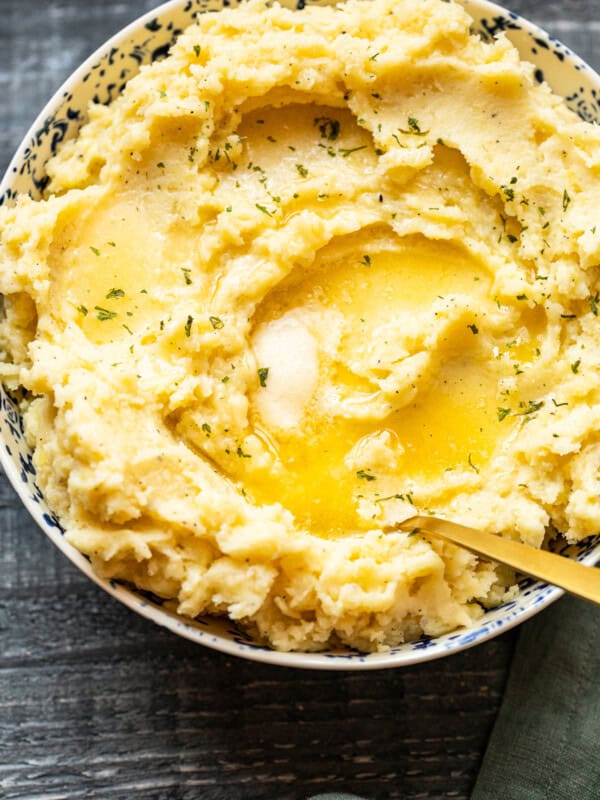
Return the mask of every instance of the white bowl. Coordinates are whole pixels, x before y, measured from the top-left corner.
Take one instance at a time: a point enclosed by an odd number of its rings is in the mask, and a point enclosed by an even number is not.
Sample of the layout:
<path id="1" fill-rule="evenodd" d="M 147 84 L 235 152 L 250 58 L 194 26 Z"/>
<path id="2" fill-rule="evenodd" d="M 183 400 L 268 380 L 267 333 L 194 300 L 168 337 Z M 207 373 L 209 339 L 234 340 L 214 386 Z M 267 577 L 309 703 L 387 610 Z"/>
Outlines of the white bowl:
<path id="1" fill-rule="evenodd" d="M 522 581 L 517 599 L 486 612 L 475 626 L 434 638 L 426 637 L 394 648 L 385 653 L 364 654 L 346 649 L 316 653 L 281 653 L 253 642 L 249 635 L 228 620 L 205 617 L 190 621 L 163 608 L 159 599 L 115 581 L 101 579 L 94 573 L 88 560 L 65 541 L 59 521 L 48 507 L 37 484 L 32 455 L 24 439 L 22 419 L 9 394 L 0 387 L 0 460 L 8 477 L 29 512 L 52 541 L 78 568 L 114 597 L 138 613 L 188 639 L 232 655 L 280 665 L 320 669 L 365 669 L 403 666 L 448 655 L 484 641 L 533 616 L 561 596 L 563 591 L 535 581 Z M 84 121 L 89 100 L 107 103 L 115 97 L 142 64 L 165 55 L 174 38 L 199 14 L 229 5 L 229 0 L 173 0 L 136 20 L 105 44 L 74 72 L 39 115 L 17 152 L 0 187 L 0 205 L 27 191 L 37 197 L 46 184 L 44 165 L 64 139 L 74 136 Z M 569 49 L 523 18 L 485 0 L 461 0 L 474 21 L 474 31 L 489 39 L 502 30 L 517 47 L 523 59 L 535 63 L 537 80 L 546 80 L 584 120 L 600 122 L 600 77 Z M 600 534 L 564 551 L 590 566 L 600 560 Z M 295 6 L 294 1 L 282 0 L 282 5 Z M 298 7 L 304 7 L 304 0 L 299 0 Z"/>

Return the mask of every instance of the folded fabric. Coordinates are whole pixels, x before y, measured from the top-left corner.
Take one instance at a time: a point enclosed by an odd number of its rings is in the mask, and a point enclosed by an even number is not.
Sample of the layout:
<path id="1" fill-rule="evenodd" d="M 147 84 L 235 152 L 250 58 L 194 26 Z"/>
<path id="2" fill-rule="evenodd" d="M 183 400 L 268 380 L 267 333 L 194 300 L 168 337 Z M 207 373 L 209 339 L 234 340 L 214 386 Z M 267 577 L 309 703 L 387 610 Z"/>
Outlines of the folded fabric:
<path id="1" fill-rule="evenodd" d="M 533 620 L 523 625 L 519 637 L 500 711 L 493 730 L 471 800 L 600 800 L 600 607 L 566 596 Z"/>

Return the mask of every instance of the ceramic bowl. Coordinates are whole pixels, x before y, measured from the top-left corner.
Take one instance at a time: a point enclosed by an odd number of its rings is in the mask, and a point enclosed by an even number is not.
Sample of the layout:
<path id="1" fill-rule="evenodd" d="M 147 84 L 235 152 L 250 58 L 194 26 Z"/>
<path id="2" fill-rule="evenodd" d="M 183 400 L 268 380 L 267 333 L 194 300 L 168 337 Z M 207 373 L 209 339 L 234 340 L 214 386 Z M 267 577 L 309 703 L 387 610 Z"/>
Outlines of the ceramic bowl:
<path id="1" fill-rule="evenodd" d="M 346 649 L 316 653 L 280 653 L 254 642 L 245 632 L 227 620 L 204 617 L 193 620 L 180 617 L 163 607 L 159 599 L 115 581 L 104 580 L 95 575 L 88 560 L 65 541 L 59 520 L 48 507 L 38 486 L 31 453 L 25 441 L 22 418 L 7 391 L 0 388 L 0 459 L 7 475 L 24 504 L 44 532 L 78 568 L 119 601 L 141 615 L 193 641 L 228 654 L 279 665 L 321 669 L 364 669 L 402 666 L 449 655 L 486 640 L 533 616 L 562 595 L 557 588 L 529 580 L 522 581 L 517 599 L 486 612 L 476 625 L 434 638 L 425 637 L 381 653 L 365 654 Z M 135 21 L 101 47 L 61 87 L 35 121 L 14 158 L 0 188 L 0 203 L 11 203 L 18 194 L 26 192 L 38 197 L 46 184 L 45 163 L 63 141 L 75 135 L 84 122 L 89 101 L 108 103 L 117 96 L 141 65 L 166 55 L 175 37 L 200 14 L 231 5 L 229 0 L 173 0 Z M 489 40 L 503 31 L 519 49 L 523 59 L 534 62 L 536 81 L 546 81 L 583 120 L 600 122 L 600 78 L 569 49 L 523 18 L 485 0 L 461 0 L 473 19 L 473 30 Z M 600 534 L 568 550 L 569 555 L 589 565 L 600 560 Z M 282 4 L 303 8 L 306 0 L 283 0 Z"/>

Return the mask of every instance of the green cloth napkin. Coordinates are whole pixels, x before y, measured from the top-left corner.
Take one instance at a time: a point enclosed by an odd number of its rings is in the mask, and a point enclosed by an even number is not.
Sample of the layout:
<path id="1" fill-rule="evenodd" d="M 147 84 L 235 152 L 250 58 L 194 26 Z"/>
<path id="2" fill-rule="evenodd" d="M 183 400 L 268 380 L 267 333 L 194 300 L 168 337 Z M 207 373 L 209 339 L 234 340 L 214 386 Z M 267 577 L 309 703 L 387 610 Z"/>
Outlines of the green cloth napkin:
<path id="1" fill-rule="evenodd" d="M 522 625 L 500 711 L 495 724 L 471 800 L 600 800 L 600 607 L 566 596 L 533 620 Z"/>

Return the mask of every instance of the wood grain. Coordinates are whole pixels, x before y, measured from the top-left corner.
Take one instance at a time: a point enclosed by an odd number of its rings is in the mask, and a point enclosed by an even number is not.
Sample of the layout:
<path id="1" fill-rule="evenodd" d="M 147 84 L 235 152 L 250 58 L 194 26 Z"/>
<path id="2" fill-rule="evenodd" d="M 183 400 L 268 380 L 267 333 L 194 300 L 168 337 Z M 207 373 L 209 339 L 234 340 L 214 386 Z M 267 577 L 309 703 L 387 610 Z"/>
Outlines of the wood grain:
<path id="1" fill-rule="evenodd" d="M 119 605 L 74 569 L 33 524 L 3 477 L 0 481 L 0 792 L 3 800 L 54 800 L 88 798 L 103 800 L 297 800 L 329 789 L 350 791 L 371 798 L 468 798 L 499 705 L 516 636 L 511 633 L 451 658 L 403 670 L 348 674 L 302 672 L 231 659 L 171 635 Z M 3 172 L 15 148 L 39 110 L 72 69 L 110 35 L 155 4 L 150 0 L 92 3 L 81 0 L 0 0 L 0 87 L 1 91 L 0 164 Z M 514 0 L 513 9 L 538 22 L 598 68 L 599 0 Z"/>

